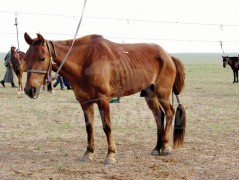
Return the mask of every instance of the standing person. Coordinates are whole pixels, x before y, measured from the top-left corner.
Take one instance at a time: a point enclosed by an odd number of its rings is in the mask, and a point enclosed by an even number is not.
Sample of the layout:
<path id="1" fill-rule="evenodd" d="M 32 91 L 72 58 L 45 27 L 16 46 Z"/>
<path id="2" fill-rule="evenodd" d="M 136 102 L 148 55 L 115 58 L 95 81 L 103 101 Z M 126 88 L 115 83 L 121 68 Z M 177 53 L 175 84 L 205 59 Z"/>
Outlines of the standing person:
<path id="1" fill-rule="evenodd" d="M 64 90 L 64 85 L 62 76 L 58 75 L 58 76 L 55 83 L 53 85 L 54 89 L 60 82 L 61 90 Z"/>
<path id="2" fill-rule="evenodd" d="M 12 44 L 11 49 L 6 55 L 4 59 L 5 63 L 4 61 L 4 64 L 6 68 L 6 72 L 4 76 L 3 80 L 0 81 L 0 83 L 1 83 L 4 88 L 5 86 L 6 81 L 7 83 L 11 83 L 12 88 L 13 87 L 16 87 L 15 82 L 15 74 L 12 68 L 12 66 L 10 60 L 11 62 L 12 51 L 13 53 L 16 49 L 17 48 L 13 45 Z"/>
<path id="3" fill-rule="evenodd" d="M 69 81 L 63 77 L 63 80 L 64 84 L 67 88 L 67 90 L 71 90 L 72 89 L 71 85 Z"/>

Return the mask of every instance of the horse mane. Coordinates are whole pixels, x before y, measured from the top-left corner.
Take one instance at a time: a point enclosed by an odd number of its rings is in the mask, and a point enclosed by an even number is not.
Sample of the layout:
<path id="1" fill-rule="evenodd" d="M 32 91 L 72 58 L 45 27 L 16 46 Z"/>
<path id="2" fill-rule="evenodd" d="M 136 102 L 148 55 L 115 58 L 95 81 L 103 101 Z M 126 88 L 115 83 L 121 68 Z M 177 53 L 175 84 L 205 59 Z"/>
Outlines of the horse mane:
<path id="1" fill-rule="evenodd" d="M 236 56 L 232 56 L 234 57 L 228 57 L 230 58 L 235 61 L 235 60 L 238 61 L 238 57 Z"/>
<path id="2" fill-rule="evenodd" d="M 100 38 L 104 38 L 103 37 L 102 35 L 95 34 L 91 34 L 93 35 L 88 35 L 77 39 L 75 40 L 75 44 L 83 44 L 88 43 L 93 40 Z M 59 41 L 55 41 L 55 42 L 66 45 L 71 45 L 73 41 L 73 39 L 68 39 L 70 40 Z"/>
<path id="3" fill-rule="evenodd" d="M 230 61 L 232 62 L 230 63 L 234 63 L 238 62 L 238 57 L 236 56 L 230 56 L 232 57 L 227 57 L 229 62 Z"/>
<path id="4" fill-rule="evenodd" d="M 17 53 L 25 55 L 25 52 L 21 51 L 17 51 Z"/>

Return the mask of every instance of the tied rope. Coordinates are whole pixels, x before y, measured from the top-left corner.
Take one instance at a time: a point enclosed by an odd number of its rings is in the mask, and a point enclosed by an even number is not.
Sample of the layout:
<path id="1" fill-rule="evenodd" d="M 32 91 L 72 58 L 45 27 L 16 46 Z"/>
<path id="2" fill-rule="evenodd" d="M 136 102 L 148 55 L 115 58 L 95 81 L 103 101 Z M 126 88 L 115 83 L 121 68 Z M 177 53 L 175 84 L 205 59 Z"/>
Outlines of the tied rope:
<path id="1" fill-rule="evenodd" d="M 18 30 L 18 26 L 17 13 L 15 19 L 15 24 L 14 25 L 16 26 L 17 38 L 18 50 L 20 50 L 19 43 L 19 39 Z"/>
<path id="2" fill-rule="evenodd" d="M 222 51 L 224 56 L 225 56 L 225 53 L 223 49 L 222 42 L 223 41 L 219 41 L 220 45 Z"/>
<path id="3" fill-rule="evenodd" d="M 54 80 L 57 78 L 60 71 L 65 62 L 69 55 L 71 51 L 75 41 L 77 35 L 82 21 L 84 12 L 86 5 L 87 0 L 85 0 L 84 3 L 82 12 L 81 17 L 78 24 L 74 37 L 74 38 L 70 47 L 70 48 L 67 53 L 59 67 L 57 71 L 53 77 L 53 81 Z"/>

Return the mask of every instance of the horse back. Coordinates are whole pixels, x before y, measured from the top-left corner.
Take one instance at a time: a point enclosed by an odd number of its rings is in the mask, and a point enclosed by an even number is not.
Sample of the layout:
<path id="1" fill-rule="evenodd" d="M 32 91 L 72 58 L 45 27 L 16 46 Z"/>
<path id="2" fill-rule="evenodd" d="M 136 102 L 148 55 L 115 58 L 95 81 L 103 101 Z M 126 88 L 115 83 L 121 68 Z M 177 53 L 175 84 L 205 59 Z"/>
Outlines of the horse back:
<path id="1" fill-rule="evenodd" d="M 125 96 L 133 94 L 138 92 L 155 82 L 161 72 L 165 67 L 168 62 L 166 61 L 173 61 L 170 57 L 160 46 L 153 44 L 139 43 L 141 44 L 122 44 L 114 43 L 110 41 L 100 38 L 95 41 L 89 46 L 90 55 L 84 68 L 85 75 L 89 78 L 88 82 L 92 83 L 92 85 L 97 87 L 98 90 L 104 85 L 103 91 L 107 90 L 110 96 Z"/>

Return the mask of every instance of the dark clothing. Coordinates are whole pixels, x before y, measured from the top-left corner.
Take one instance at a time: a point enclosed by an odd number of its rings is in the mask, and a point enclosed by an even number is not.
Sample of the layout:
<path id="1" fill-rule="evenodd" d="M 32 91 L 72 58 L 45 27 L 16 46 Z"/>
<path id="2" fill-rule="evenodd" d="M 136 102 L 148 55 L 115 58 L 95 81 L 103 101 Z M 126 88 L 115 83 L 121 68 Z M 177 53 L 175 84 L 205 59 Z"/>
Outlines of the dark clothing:
<path id="1" fill-rule="evenodd" d="M 60 82 L 61 90 L 65 89 L 64 88 L 64 85 L 62 76 L 58 76 L 56 80 L 56 81 L 53 86 L 55 88 Z"/>
<path id="2" fill-rule="evenodd" d="M 1 84 L 5 87 L 4 83 L 5 85 L 6 81 L 7 83 L 11 83 L 12 87 L 16 87 L 15 84 L 16 75 L 15 74 L 10 62 L 11 56 L 12 54 L 10 50 L 5 57 L 4 60 L 4 64 L 6 68 L 6 70 L 3 80 L 2 79 Z"/>
<path id="3" fill-rule="evenodd" d="M 64 88 L 65 85 L 69 91 L 71 88 L 70 82 L 66 79 L 61 76 L 58 76 L 56 80 L 56 81 L 53 86 L 55 88 L 60 82 L 61 90 L 65 89 Z"/>
<path id="4" fill-rule="evenodd" d="M 71 87 L 70 83 L 67 79 L 63 78 L 64 85 L 68 88 L 66 89 L 71 89 Z"/>

